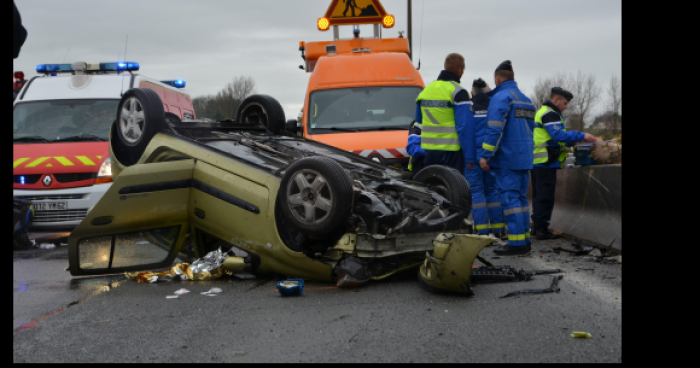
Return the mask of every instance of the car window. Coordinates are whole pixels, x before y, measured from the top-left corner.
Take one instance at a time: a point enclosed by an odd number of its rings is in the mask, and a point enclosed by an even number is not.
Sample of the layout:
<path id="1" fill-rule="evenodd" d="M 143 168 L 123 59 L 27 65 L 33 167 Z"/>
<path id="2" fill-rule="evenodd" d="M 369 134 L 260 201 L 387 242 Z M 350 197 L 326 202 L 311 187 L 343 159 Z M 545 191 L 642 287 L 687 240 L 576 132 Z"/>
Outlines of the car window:
<path id="1" fill-rule="evenodd" d="M 108 140 L 111 124 L 116 118 L 119 100 L 63 100 L 28 102 L 15 105 L 13 111 L 13 138 L 20 138 L 24 136 L 39 136 L 51 141 L 63 138 L 84 135 L 94 135 Z"/>
<path id="2" fill-rule="evenodd" d="M 418 87 L 362 87 L 324 90 L 313 92 L 310 97 L 309 112 L 309 131 L 313 134 L 341 133 L 347 130 L 372 130 L 376 129 L 397 130 L 405 130 L 409 128 L 415 114 L 415 101 L 422 89 Z"/>
<path id="3" fill-rule="evenodd" d="M 130 233 L 81 240 L 78 245 L 79 263 L 81 269 L 86 270 L 111 269 L 157 264 L 163 262 L 168 256 L 177 239 L 181 226 L 174 227 L 162 228 Z"/>

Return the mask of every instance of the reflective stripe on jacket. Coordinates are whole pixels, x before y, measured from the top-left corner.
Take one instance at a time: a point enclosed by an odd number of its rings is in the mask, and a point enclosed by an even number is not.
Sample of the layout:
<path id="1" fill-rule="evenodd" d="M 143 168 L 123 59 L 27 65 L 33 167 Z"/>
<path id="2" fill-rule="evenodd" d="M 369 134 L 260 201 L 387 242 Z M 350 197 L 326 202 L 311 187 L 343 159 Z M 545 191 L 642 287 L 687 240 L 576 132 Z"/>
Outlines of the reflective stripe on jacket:
<path id="1" fill-rule="evenodd" d="M 489 160 L 489 166 L 496 168 L 515 170 L 530 170 L 533 165 L 533 137 L 532 132 L 534 128 L 535 108 L 530 99 L 519 90 L 516 82 L 511 80 L 502 83 L 490 92 L 491 99 L 488 110 L 487 123 L 483 144 L 479 151 L 479 157 Z"/>
<path id="2" fill-rule="evenodd" d="M 455 97 L 464 89 L 458 82 L 452 81 L 437 80 L 431 83 L 421 92 L 416 101 L 421 110 L 422 119 L 421 126 L 422 131 L 421 144 L 422 148 L 426 150 L 449 151 L 459 151 L 461 147 L 455 123 Z"/>

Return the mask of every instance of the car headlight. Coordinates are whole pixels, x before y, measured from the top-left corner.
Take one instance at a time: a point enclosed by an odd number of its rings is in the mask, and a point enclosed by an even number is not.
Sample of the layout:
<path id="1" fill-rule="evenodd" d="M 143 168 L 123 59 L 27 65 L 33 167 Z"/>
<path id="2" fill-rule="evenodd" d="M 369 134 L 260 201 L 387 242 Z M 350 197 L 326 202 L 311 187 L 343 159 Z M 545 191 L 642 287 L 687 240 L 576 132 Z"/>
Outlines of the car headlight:
<path id="1" fill-rule="evenodd" d="M 95 184 L 108 183 L 112 183 L 112 177 L 111 160 L 108 156 L 104 161 L 99 168 Z"/>

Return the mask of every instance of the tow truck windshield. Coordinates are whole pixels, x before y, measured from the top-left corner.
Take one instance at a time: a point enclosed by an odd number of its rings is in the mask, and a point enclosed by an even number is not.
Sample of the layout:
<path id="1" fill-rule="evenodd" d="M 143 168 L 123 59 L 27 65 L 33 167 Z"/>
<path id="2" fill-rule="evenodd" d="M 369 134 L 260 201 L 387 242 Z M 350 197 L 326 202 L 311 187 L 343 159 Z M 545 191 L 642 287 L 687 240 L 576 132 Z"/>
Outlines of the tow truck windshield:
<path id="1" fill-rule="evenodd" d="M 110 127 L 116 116 L 119 100 L 115 99 L 108 100 L 59 100 L 19 103 L 14 106 L 13 113 L 13 141 L 27 143 L 66 142 L 73 141 L 108 141 Z"/>
<path id="2" fill-rule="evenodd" d="M 418 87 L 359 87 L 355 88 L 347 88 L 323 90 L 313 92 L 310 97 L 309 114 L 309 134 L 329 134 L 355 132 L 391 130 L 409 130 L 415 114 L 415 101 L 422 89 Z"/>

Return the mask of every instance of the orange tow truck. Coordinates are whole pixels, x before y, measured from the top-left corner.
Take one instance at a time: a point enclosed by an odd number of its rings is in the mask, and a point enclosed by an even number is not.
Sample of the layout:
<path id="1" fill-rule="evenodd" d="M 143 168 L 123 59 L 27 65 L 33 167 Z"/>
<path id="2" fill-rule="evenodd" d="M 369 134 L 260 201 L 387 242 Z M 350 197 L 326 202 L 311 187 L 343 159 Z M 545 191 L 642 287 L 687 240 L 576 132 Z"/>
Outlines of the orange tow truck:
<path id="1" fill-rule="evenodd" d="M 395 38 L 381 38 L 381 27 L 392 28 L 395 23 L 394 17 L 386 13 L 378 0 L 355 0 L 356 12 L 343 14 L 342 1 L 334 0 L 323 18 L 318 19 L 318 30 L 326 31 L 333 27 L 334 41 L 300 42 L 300 50 L 305 63 L 301 68 L 310 74 L 303 110 L 295 127 L 288 125 L 287 130 L 292 130 L 308 139 L 314 140 L 352 152 L 378 162 L 400 167 L 407 167 L 409 157 L 405 149 L 409 129 L 415 117 L 415 101 L 425 85 L 418 71 L 409 58 L 409 42 L 401 33 Z M 374 36 L 370 38 L 360 37 L 359 24 L 374 24 Z M 340 40 L 338 26 L 349 25 L 353 27 L 353 38 Z"/>

